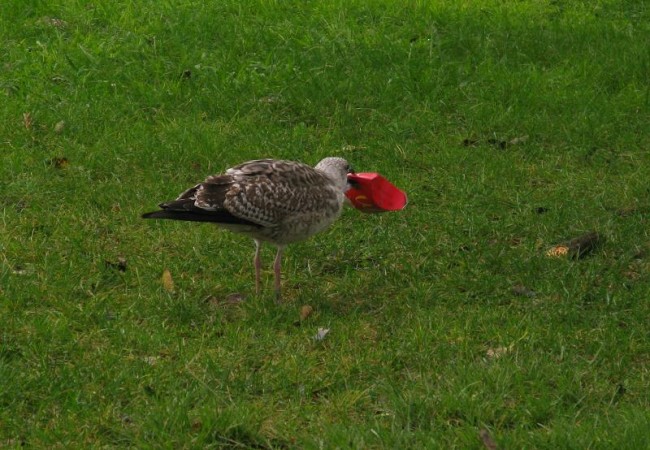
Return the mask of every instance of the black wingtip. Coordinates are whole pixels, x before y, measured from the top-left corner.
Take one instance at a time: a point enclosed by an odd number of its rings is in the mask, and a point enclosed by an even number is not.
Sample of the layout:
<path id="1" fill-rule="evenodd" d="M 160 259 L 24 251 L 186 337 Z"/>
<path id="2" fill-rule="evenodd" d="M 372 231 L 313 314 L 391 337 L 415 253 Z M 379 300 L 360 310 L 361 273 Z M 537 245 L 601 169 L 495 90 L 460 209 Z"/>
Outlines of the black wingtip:
<path id="1" fill-rule="evenodd" d="M 152 212 L 144 213 L 141 217 L 144 219 L 173 219 L 174 215 L 169 213 L 168 211 L 150 211 Z"/>
<path id="2" fill-rule="evenodd" d="M 153 219 L 158 218 L 157 214 L 162 212 L 164 211 L 152 211 L 154 212 L 150 212 L 142 214 L 141 217 L 143 219 Z"/>
<path id="3" fill-rule="evenodd" d="M 197 222 L 205 222 L 221 224 L 246 225 L 256 227 L 260 227 L 260 225 L 253 222 L 242 219 L 232 215 L 226 211 L 203 211 L 198 209 L 194 211 L 164 210 L 155 211 L 146 213 L 141 216 L 144 219 L 162 219 Z"/>

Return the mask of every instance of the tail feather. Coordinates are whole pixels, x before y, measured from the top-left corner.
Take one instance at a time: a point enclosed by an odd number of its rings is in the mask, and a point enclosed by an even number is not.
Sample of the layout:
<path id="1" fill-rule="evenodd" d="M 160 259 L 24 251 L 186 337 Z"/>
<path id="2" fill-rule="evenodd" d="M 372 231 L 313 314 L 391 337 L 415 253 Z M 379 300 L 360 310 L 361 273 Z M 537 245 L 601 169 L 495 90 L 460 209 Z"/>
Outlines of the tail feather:
<path id="1" fill-rule="evenodd" d="M 205 222 L 214 223 L 259 226 L 259 224 L 243 219 L 237 217 L 224 210 L 213 211 L 197 210 L 192 211 L 182 210 L 160 210 L 146 213 L 141 216 L 144 219 L 162 219 L 186 221 L 199 222 Z"/>

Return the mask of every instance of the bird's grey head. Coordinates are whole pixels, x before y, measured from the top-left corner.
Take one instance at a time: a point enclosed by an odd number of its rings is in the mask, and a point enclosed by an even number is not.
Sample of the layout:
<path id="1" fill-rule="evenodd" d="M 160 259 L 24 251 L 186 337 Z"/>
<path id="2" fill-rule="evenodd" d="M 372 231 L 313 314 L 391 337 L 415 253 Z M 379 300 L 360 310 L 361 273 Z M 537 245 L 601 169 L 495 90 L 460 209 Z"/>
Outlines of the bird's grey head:
<path id="1" fill-rule="evenodd" d="M 349 163 L 345 159 L 338 157 L 328 157 L 321 160 L 315 167 L 315 169 L 324 172 L 331 178 L 336 181 L 338 187 L 343 191 L 347 190 L 347 183 L 348 185 L 347 177 L 348 173 L 354 173 Z"/>

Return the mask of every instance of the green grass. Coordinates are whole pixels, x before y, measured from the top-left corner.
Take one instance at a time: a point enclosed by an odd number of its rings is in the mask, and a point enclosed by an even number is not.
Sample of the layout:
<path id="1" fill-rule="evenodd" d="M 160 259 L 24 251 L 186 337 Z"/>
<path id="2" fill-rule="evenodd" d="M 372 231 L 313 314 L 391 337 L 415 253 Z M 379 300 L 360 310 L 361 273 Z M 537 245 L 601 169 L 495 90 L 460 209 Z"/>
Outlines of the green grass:
<path id="1" fill-rule="evenodd" d="M 650 338 L 648 331 L 650 287 L 650 130 L 650 11 L 644 1 L 318 2 L 152 1 L 146 2 L 10 1 L 0 4 L 0 318 L 0 447 L 341 448 L 483 448 L 478 432 L 486 429 L 500 448 L 650 448 Z M 284 259 L 285 303 L 273 304 L 270 249 L 265 250 L 264 295 L 253 296 L 252 242 L 205 225 L 142 221 L 139 216 L 204 177 L 245 160 L 270 156 L 314 163 L 326 155 L 343 155 L 360 171 L 379 171 L 409 194 L 410 205 L 403 212 L 368 216 L 349 209 L 328 233 L 289 248 Z M 591 256 L 578 261 L 545 257 L 549 245 L 594 229 L 606 239 Z M 175 279 L 175 293 L 164 290 L 160 276 L 167 267 Z M 247 296 L 243 304 L 226 306 L 221 301 L 234 292 Z M 520 283 L 537 293 L 534 297 L 516 296 L 511 288 Z M 297 321 L 302 304 L 315 307 L 309 319 Z M 323 342 L 312 340 L 319 326 L 332 330 Z"/>

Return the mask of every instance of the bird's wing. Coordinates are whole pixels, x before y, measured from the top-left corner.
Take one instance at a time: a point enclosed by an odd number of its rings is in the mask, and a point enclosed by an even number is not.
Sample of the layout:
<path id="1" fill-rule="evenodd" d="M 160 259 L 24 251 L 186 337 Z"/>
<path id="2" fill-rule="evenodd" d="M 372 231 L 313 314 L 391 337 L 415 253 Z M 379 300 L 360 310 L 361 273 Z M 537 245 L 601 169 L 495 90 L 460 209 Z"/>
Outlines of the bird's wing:
<path id="1" fill-rule="evenodd" d="M 273 227 L 279 224 L 287 217 L 310 213 L 329 207 L 336 208 L 338 200 L 336 189 L 329 178 L 310 166 L 290 161 L 264 159 L 247 162 L 229 169 L 224 176 L 233 179 L 232 187 L 226 191 L 223 206 L 234 215 L 265 227 Z M 209 177 L 205 184 L 216 182 L 220 177 Z"/>
<path id="2" fill-rule="evenodd" d="M 307 165 L 291 161 L 263 159 L 246 162 L 227 170 L 225 174 L 210 176 L 203 182 L 183 192 L 176 200 L 160 204 L 161 211 L 144 214 L 144 218 L 163 218 L 181 220 L 200 221 L 270 228 L 280 226 L 284 220 L 317 213 L 328 214 L 330 207 L 333 212 L 339 208 L 338 201 L 339 194 L 331 180 L 324 174 Z"/>
<path id="3" fill-rule="evenodd" d="M 162 210 L 144 214 L 142 218 L 168 219 L 189 221 L 208 222 L 236 225 L 244 225 L 257 227 L 261 225 L 232 214 L 224 205 L 226 194 L 233 186 L 232 177 L 225 175 L 223 176 L 209 177 L 209 182 L 200 183 L 180 194 L 176 200 L 163 203 L 159 205 Z"/>

